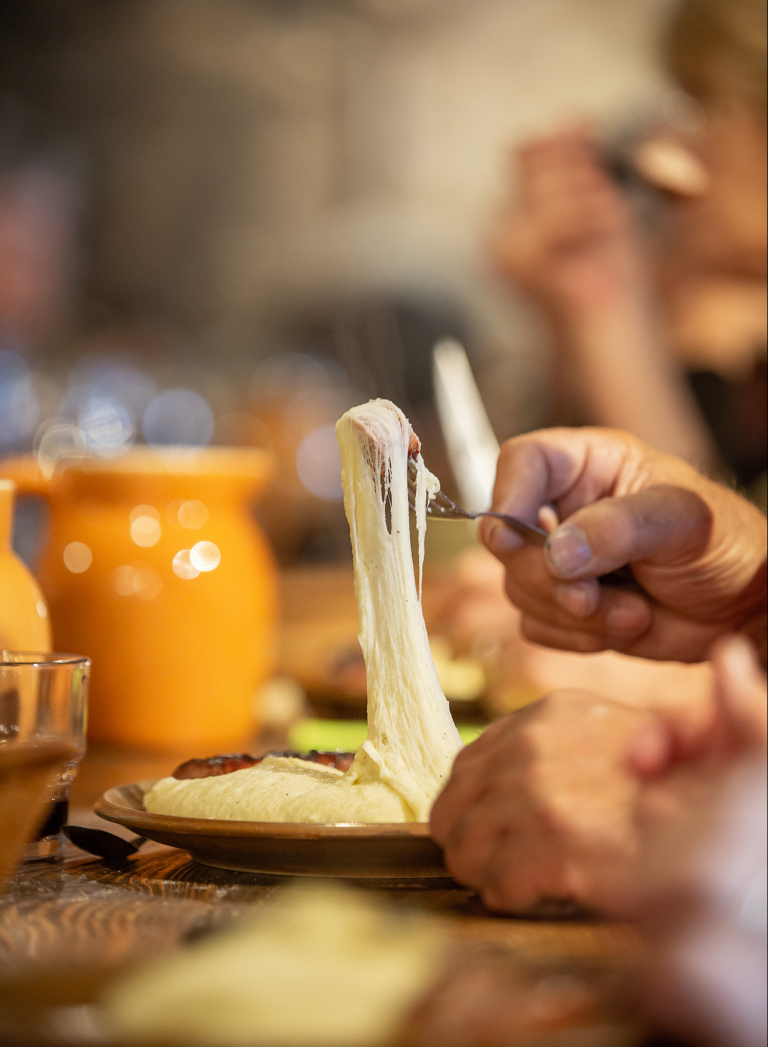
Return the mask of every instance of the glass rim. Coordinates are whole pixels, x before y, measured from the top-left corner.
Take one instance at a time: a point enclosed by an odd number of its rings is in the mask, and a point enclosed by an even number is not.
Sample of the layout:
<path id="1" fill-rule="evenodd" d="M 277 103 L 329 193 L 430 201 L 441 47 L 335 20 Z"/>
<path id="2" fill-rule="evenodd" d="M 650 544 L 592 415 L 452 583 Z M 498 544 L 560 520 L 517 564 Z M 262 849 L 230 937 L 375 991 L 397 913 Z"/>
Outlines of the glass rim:
<path id="1" fill-rule="evenodd" d="M 51 668 L 78 665 L 85 667 L 91 665 L 89 657 L 66 653 L 18 651 L 10 650 L 0 650 L 0 669 L 15 667 Z"/>

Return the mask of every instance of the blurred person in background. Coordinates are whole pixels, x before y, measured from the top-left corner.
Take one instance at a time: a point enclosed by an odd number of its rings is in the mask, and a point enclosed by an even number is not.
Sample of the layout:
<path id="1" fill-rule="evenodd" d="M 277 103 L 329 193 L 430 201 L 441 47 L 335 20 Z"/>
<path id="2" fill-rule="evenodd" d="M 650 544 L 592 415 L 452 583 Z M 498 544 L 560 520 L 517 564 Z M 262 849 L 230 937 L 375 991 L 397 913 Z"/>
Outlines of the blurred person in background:
<path id="1" fill-rule="evenodd" d="M 524 144 L 517 153 L 518 190 L 493 239 L 493 255 L 503 275 L 534 300 L 548 318 L 556 335 L 562 422 L 605 425 L 628 430 L 654 446 L 721 475 L 764 500 L 766 453 L 766 8 L 762 0 L 682 0 L 673 15 L 664 46 L 667 65 L 678 86 L 694 100 L 694 108 L 674 126 L 656 125 L 632 148 L 632 159 L 641 176 L 657 186 L 665 198 L 657 202 L 656 230 L 644 229 L 608 168 L 603 151 L 589 126 L 581 125 Z"/>

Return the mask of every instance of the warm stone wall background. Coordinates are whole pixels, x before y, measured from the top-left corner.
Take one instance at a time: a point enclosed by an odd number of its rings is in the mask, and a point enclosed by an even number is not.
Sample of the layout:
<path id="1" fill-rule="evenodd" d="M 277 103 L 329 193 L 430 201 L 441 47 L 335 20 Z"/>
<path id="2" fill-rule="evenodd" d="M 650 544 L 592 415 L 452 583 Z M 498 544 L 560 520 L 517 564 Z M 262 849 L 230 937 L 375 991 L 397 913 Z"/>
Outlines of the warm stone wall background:
<path id="1" fill-rule="evenodd" d="M 660 90 L 654 44 L 668 0 L 150 0 L 40 2 L 6 40 L 1 80 L 5 94 L 22 94 L 42 137 L 65 142 L 86 173 L 88 228 L 82 316 L 130 321 L 158 320 L 194 333 L 198 341 L 222 355 L 262 351 L 295 312 L 340 298 L 400 294 L 450 299 L 466 314 L 476 347 L 495 377 L 486 394 L 501 431 L 536 423 L 542 334 L 488 273 L 481 240 L 506 185 L 508 151 L 515 141 L 568 115 L 590 114 L 608 131 Z"/>

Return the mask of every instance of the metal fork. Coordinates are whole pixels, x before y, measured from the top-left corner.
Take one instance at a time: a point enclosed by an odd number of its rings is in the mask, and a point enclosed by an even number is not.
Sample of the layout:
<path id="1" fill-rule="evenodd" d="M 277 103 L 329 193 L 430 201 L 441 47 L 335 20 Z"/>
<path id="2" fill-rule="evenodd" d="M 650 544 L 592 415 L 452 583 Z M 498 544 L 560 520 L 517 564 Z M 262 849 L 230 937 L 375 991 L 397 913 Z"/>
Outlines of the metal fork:
<path id="1" fill-rule="evenodd" d="M 513 516 L 493 511 L 470 512 L 458 506 L 441 490 L 427 503 L 427 516 L 435 519 L 452 520 L 473 520 L 483 517 L 491 517 L 500 520 L 517 533 L 532 544 L 543 546 L 548 538 L 548 532 L 540 527 L 527 524 Z M 408 494 L 411 511 L 415 511 L 415 501 L 418 471 L 415 461 L 411 459 L 408 463 Z"/>
<path id="2" fill-rule="evenodd" d="M 427 516 L 434 519 L 451 520 L 473 520 L 483 517 L 491 517 L 500 520 L 531 544 L 541 547 L 545 544 L 549 536 L 547 531 L 537 526 L 527 524 L 515 517 L 494 511 L 470 512 L 458 506 L 441 490 L 427 504 Z M 604 585 L 648 596 L 634 577 L 631 569 L 628 565 L 607 575 L 602 576 L 597 580 Z M 412 458 L 408 461 L 408 497 L 411 511 L 415 513 L 415 502 L 418 471 L 416 463 Z"/>

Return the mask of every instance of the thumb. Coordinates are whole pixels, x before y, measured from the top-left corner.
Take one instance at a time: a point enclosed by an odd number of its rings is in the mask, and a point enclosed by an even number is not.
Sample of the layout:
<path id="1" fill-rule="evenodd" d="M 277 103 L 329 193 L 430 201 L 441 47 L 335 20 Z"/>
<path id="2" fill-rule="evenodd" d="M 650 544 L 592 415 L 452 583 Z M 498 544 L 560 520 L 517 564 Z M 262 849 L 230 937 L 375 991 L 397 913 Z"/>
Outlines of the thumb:
<path id="1" fill-rule="evenodd" d="M 718 642 L 713 649 L 711 658 L 715 676 L 715 691 L 721 717 L 730 730 L 738 747 L 765 751 L 768 731 L 768 696 L 766 690 L 766 680 L 759 666 L 753 648 L 743 636 L 733 636 Z"/>
<path id="2" fill-rule="evenodd" d="M 598 577 L 626 565 L 645 561 L 660 566 L 674 566 L 692 559 L 705 549 L 711 532 L 712 518 L 710 509 L 700 497 L 688 489 L 666 485 L 657 485 L 630 495 L 602 499 L 576 512 L 551 534 L 545 547 L 549 567 L 556 578 L 585 579 Z"/>

